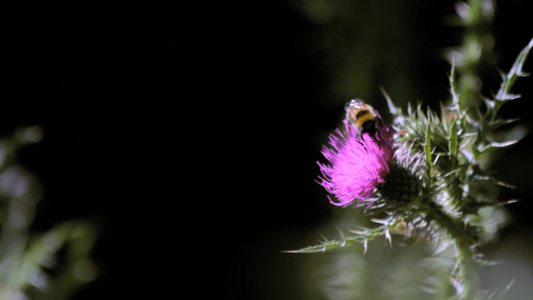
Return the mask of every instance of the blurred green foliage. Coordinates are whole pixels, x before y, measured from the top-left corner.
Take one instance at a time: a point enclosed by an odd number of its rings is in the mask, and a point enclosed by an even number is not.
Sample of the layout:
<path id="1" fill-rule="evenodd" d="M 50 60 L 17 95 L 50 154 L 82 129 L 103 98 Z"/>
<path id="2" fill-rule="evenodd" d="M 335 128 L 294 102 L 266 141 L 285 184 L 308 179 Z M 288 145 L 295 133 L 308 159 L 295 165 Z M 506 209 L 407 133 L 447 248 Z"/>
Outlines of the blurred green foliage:
<path id="1" fill-rule="evenodd" d="M 0 299 L 4 300 L 57 300 L 68 299 L 76 291 L 85 284 L 95 279 L 98 273 L 95 265 L 89 257 L 90 252 L 97 236 L 97 229 L 91 222 L 80 220 L 63 222 L 56 225 L 45 232 L 37 232 L 30 227 L 38 209 L 38 205 L 43 193 L 43 187 L 39 180 L 29 171 L 17 163 L 17 153 L 21 148 L 40 141 L 43 134 L 39 126 L 17 129 L 11 136 L 0 139 Z"/>

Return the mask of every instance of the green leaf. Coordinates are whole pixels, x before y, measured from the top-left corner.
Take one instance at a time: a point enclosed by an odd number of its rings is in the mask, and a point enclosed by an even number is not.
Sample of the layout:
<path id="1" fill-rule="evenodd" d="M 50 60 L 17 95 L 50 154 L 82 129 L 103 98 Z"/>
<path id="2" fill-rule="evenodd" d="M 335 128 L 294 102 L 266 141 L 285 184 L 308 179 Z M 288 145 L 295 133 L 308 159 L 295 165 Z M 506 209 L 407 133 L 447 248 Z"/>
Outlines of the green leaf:
<path id="1" fill-rule="evenodd" d="M 350 231 L 355 234 L 355 236 L 346 237 L 341 233 L 341 240 L 325 240 L 320 244 L 303 248 L 298 250 L 294 250 L 282 251 L 285 253 L 322 253 L 334 249 L 349 246 L 356 244 L 361 244 L 363 247 L 365 253 L 366 251 L 368 242 L 380 236 L 384 236 L 388 240 L 390 241 L 390 229 L 396 225 L 396 222 L 392 222 L 392 224 L 390 220 L 372 220 L 377 222 L 383 225 L 375 228 L 364 228 L 360 230 L 354 231 Z"/>
<path id="2" fill-rule="evenodd" d="M 449 76 L 450 91 L 452 95 L 452 105 L 457 109 L 460 104 L 459 97 L 456 91 L 455 84 L 455 66 L 456 65 L 452 64 L 451 72 Z"/>
<path id="3" fill-rule="evenodd" d="M 533 48 L 533 37 L 526 47 L 521 51 L 510 70 L 508 74 L 503 76 L 503 81 L 497 93 L 495 98 L 495 102 L 494 111 L 497 112 L 503 103 L 521 97 L 518 95 L 514 95 L 509 93 L 515 81 L 519 77 L 524 77 L 530 75 L 522 71 L 523 66 L 531 48 Z"/>
<path id="4" fill-rule="evenodd" d="M 457 133 L 458 129 L 457 128 L 457 123 L 458 122 L 454 121 L 450 129 L 450 136 L 448 142 L 449 150 L 449 154 L 453 157 L 455 157 L 457 155 L 458 147 L 458 140 Z"/>
<path id="5" fill-rule="evenodd" d="M 510 146 L 515 144 L 519 141 L 526 136 L 527 132 L 526 128 L 522 126 L 517 126 L 507 132 L 499 135 L 496 139 L 485 145 L 479 148 L 481 154 L 487 153 L 489 151 L 493 150 L 497 148 L 502 148 Z"/>
<path id="6" fill-rule="evenodd" d="M 428 114 L 427 124 L 426 131 L 426 141 L 424 149 L 425 149 L 426 161 L 429 167 L 429 173 L 430 177 L 433 177 L 433 170 L 432 172 L 433 167 L 433 163 L 431 157 L 431 137 L 430 124 L 431 122 L 429 112 Z"/>
<path id="7" fill-rule="evenodd" d="M 485 146 L 481 149 L 481 153 L 483 153 L 486 151 L 491 150 L 495 148 L 502 148 L 507 147 L 514 144 L 518 142 L 520 140 L 509 140 L 511 141 L 501 142 L 492 142 Z"/>
<path id="8" fill-rule="evenodd" d="M 514 118 L 512 119 L 497 119 L 489 123 L 490 127 L 490 129 L 495 129 L 503 125 L 511 124 L 512 123 L 520 120 L 520 118 Z"/>

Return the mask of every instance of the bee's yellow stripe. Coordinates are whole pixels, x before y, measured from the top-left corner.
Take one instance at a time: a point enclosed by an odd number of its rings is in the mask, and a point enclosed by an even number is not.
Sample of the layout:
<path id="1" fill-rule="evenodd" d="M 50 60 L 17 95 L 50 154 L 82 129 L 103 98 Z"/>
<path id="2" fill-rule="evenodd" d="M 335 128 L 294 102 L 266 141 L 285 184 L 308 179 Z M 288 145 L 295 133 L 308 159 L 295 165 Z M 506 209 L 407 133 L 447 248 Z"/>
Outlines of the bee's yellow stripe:
<path id="1" fill-rule="evenodd" d="M 362 127 L 363 124 L 368 121 L 371 120 L 375 119 L 376 116 L 374 114 L 367 110 L 362 110 L 357 113 L 356 122 L 356 126 L 358 127 Z"/>

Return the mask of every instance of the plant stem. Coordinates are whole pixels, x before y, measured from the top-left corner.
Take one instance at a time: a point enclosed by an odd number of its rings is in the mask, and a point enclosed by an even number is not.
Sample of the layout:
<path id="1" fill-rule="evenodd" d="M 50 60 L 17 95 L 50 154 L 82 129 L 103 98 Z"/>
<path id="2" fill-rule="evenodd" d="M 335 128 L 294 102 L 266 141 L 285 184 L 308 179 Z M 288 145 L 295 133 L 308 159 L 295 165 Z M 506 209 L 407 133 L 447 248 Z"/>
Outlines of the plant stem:
<path id="1" fill-rule="evenodd" d="M 462 59 L 459 70 L 460 76 L 458 82 L 458 93 L 460 96 L 460 107 L 463 109 L 477 107 L 481 100 L 480 93 L 481 87 L 481 83 L 477 74 L 481 59 L 487 54 L 483 52 L 488 51 L 486 42 L 489 38 L 488 27 L 490 24 L 493 12 L 492 9 L 492 0 L 470 0 L 456 7 L 463 20 L 466 27 L 466 31 L 460 51 Z"/>
<path id="2" fill-rule="evenodd" d="M 456 269 L 458 270 L 456 283 L 452 282 L 455 286 L 461 299 L 473 299 L 478 289 L 478 283 L 476 273 L 475 263 L 473 259 L 473 253 L 471 247 L 472 244 L 466 231 L 466 227 L 442 211 L 442 209 L 435 204 L 431 205 L 431 210 L 433 219 L 440 229 L 447 232 L 450 236 L 450 239 L 453 243 L 455 251 L 455 257 L 457 262 Z M 454 274 L 450 277 L 453 279 Z"/>

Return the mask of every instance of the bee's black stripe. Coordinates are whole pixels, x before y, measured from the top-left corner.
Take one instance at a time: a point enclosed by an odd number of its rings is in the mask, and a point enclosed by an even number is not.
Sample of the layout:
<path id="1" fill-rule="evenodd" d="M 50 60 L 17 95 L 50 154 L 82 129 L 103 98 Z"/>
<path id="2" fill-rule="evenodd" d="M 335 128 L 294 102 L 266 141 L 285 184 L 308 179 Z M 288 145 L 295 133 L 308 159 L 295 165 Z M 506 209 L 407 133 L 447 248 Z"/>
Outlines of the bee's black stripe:
<path id="1" fill-rule="evenodd" d="M 368 110 L 360 110 L 356 115 L 356 119 L 368 114 L 370 114 L 370 111 Z"/>

